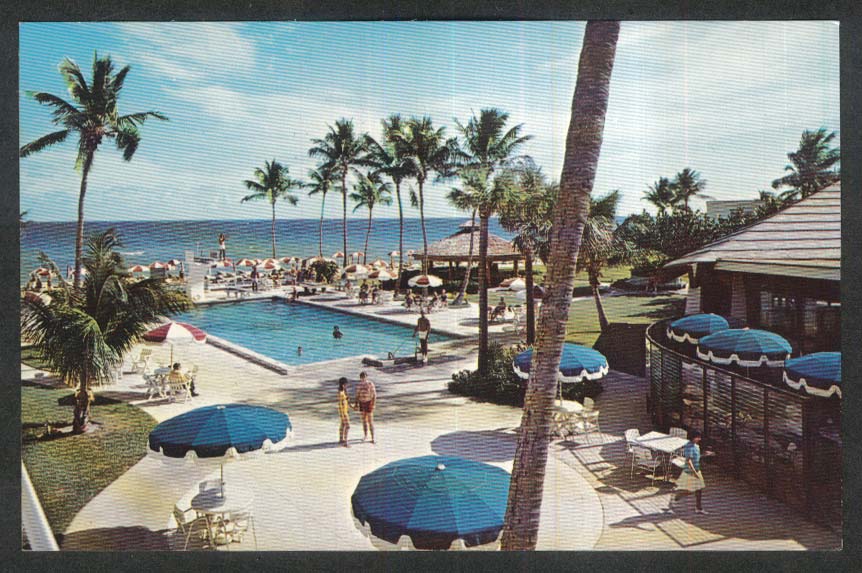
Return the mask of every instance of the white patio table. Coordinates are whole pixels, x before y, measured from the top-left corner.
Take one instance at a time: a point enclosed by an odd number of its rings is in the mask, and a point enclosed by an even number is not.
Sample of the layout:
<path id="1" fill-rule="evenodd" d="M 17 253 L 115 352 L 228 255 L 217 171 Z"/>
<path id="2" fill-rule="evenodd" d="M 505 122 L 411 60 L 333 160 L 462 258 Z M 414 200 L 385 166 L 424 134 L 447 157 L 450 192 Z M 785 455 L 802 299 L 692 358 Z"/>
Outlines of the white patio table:
<path id="1" fill-rule="evenodd" d="M 657 431 L 653 431 L 634 439 L 638 444 L 662 455 L 665 468 L 664 481 L 668 480 L 670 461 L 673 454 L 684 447 L 689 442 L 686 439 L 669 435 Z"/>
<path id="2" fill-rule="evenodd" d="M 207 520 L 207 534 L 212 547 L 215 547 L 215 541 L 212 530 L 217 519 L 224 519 L 232 513 L 243 511 L 249 509 L 254 500 L 253 492 L 244 486 L 236 484 L 226 485 L 222 488 L 211 488 L 197 494 L 191 501 L 190 506 L 197 512 L 205 515 Z M 225 539 L 226 543 L 230 543 L 230 539 Z"/>

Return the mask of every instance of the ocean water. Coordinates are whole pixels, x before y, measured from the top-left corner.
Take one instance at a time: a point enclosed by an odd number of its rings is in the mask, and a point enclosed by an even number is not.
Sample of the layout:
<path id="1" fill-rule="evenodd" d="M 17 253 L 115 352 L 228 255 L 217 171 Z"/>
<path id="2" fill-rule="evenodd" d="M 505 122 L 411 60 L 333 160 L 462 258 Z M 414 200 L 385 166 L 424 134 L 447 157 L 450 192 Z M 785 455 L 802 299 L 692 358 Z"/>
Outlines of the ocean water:
<path id="1" fill-rule="evenodd" d="M 189 323 L 209 333 L 287 364 L 298 365 L 366 354 L 384 357 L 388 351 L 402 355 L 411 354 L 417 339 L 412 338 L 412 328 L 300 303 L 293 304 L 282 301 L 254 301 L 198 307 L 175 316 L 173 320 Z M 335 340 L 332 336 L 332 329 L 337 325 L 343 334 L 343 339 Z M 451 340 L 447 337 L 432 333 L 431 343 Z M 302 355 L 296 351 L 300 345 L 303 350 Z"/>
<path id="2" fill-rule="evenodd" d="M 118 231 L 124 246 L 120 249 L 128 266 L 183 258 L 186 250 L 206 253 L 217 252 L 219 232 L 227 235 L 227 255 L 231 258 L 265 258 L 271 256 L 271 220 L 209 220 L 205 221 L 149 221 L 85 222 L 85 235 L 113 227 Z M 25 284 L 30 272 L 39 266 L 38 253 L 43 251 L 63 270 L 74 263 L 75 222 L 32 222 L 25 228 L 21 238 L 20 264 L 21 284 Z M 318 253 L 318 219 L 276 220 L 277 256 L 312 256 Z M 368 263 L 379 257 L 389 261 L 388 252 L 398 249 L 398 218 L 374 219 L 368 246 Z M 466 217 L 425 219 L 429 244 L 454 233 Z M 340 219 L 326 219 L 323 228 L 325 257 L 342 250 L 342 224 Z M 350 252 L 363 251 L 368 220 L 348 219 L 348 248 Z M 422 247 L 420 219 L 405 219 L 404 249 L 420 251 Z M 512 235 L 503 230 L 496 219 L 491 219 L 489 231 L 509 240 Z"/>

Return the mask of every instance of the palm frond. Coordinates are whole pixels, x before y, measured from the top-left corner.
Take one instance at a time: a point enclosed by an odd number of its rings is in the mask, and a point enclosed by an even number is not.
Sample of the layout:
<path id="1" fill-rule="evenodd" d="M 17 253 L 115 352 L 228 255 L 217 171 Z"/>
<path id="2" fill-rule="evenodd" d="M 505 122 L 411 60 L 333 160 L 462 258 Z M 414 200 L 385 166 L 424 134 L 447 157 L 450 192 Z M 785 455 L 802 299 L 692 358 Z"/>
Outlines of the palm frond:
<path id="1" fill-rule="evenodd" d="M 69 130 L 63 130 L 54 132 L 41 137 L 21 147 L 19 151 L 19 157 L 23 158 L 40 151 L 48 147 L 65 141 L 69 134 Z"/>
<path id="2" fill-rule="evenodd" d="M 133 124 L 128 124 L 115 132 L 114 137 L 117 148 L 123 152 L 123 160 L 130 161 L 134 155 L 140 143 L 141 139 L 139 131 Z"/>

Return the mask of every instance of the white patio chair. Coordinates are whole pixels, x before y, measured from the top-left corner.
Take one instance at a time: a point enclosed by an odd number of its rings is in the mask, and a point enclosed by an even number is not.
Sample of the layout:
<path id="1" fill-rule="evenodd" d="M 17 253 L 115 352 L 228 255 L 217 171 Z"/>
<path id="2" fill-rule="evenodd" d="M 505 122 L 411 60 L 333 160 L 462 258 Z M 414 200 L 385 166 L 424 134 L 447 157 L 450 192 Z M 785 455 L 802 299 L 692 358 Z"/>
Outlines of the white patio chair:
<path id="1" fill-rule="evenodd" d="M 624 432 L 625 438 L 625 449 L 626 447 L 624 464 L 627 464 L 629 456 L 633 456 L 633 444 L 640 435 L 639 429 L 629 429 Z"/>
<path id="2" fill-rule="evenodd" d="M 591 443 L 590 435 L 596 433 L 601 441 L 601 432 L 599 422 L 599 410 L 584 410 L 580 415 L 581 422 L 583 425 L 583 432 L 587 437 L 588 441 Z"/>
<path id="3" fill-rule="evenodd" d="M 145 382 L 147 391 L 147 400 L 152 399 L 156 394 L 164 398 L 164 391 L 158 379 L 155 375 L 147 374 L 143 374 L 143 378 Z"/>
<path id="4" fill-rule="evenodd" d="M 173 509 L 173 515 L 177 525 L 176 532 L 184 536 L 184 543 L 183 550 L 187 549 L 192 534 L 195 529 L 201 529 L 200 533 L 205 533 L 207 526 L 207 520 L 205 516 L 198 515 L 193 509 L 181 510 L 176 504 Z M 193 514 L 195 517 L 188 518 L 189 514 Z"/>
<path id="5" fill-rule="evenodd" d="M 654 457 L 652 451 L 644 447 L 637 444 L 632 444 L 632 467 L 630 477 L 633 477 L 634 469 L 636 465 L 639 469 L 647 469 L 651 470 L 652 485 L 654 484 L 656 476 L 656 469 L 662 465 L 662 461 Z"/>
<path id="6" fill-rule="evenodd" d="M 254 523 L 254 516 L 250 509 L 246 509 L 241 511 L 231 513 L 226 518 L 224 528 L 226 533 L 230 533 L 232 540 L 241 543 L 245 535 L 250 529 L 254 539 L 255 549 L 258 548 Z"/>
<path id="7" fill-rule="evenodd" d="M 552 414 L 552 434 L 557 435 L 563 438 L 567 438 L 571 433 L 572 419 L 572 413 L 565 409 L 560 407 L 561 408 L 555 408 Z"/>
<path id="8" fill-rule="evenodd" d="M 152 355 L 152 349 L 142 349 L 137 359 L 133 359 L 131 363 L 131 373 L 146 373 L 149 367 L 149 361 Z"/>

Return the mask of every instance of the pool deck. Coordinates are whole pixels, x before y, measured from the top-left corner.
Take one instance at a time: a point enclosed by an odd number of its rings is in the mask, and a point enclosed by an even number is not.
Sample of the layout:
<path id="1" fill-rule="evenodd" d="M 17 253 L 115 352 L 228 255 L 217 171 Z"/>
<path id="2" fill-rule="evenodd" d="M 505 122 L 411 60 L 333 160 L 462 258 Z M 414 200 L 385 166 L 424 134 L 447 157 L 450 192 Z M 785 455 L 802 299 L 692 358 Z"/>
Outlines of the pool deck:
<path id="1" fill-rule="evenodd" d="M 186 403 L 158 399 L 146 400 L 141 375 L 126 374 L 118 384 L 98 390 L 136 404 L 160 421 L 201 406 L 222 403 L 247 403 L 267 406 L 289 413 L 295 430 L 294 441 L 284 451 L 225 466 L 226 483 L 241 483 L 253 489 L 255 525 L 260 550 L 374 550 L 374 546 L 354 527 L 349 499 L 361 476 L 393 460 L 429 454 L 456 455 L 511 469 L 521 409 L 478 402 L 449 394 L 445 387 L 453 372 L 475 367 L 475 344 L 457 340 L 433 345 L 430 364 L 364 368 L 357 357 L 292 367 L 286 376 L 208 344 L 174 349 L 184 366 L 199 365 L 198 396 Z M 695 515 L 687 499 L 675 515 L 662 512 L 672 487 L 641 476 L 630 477 L 624 462 L 623 430 L 636 427 L 645 432 L 651 429 L 645 406 L 647 380 L 612 371 L 604 380 L 605 392 L 597 399 L 603 434 L 591 444 L 581 438 L 551 443 L 545 485 L 538 548 L 550 550 L 641 550 L 722 549 L 775 550 L 832 549 L 840 547 L 840 535 L 815 525 L 777 501 L 766 498 L 745 483 L 720 476 L 706 464 L 704 471 L 708 486 L 703 498 L 710 515 Z M 181 549 L 172 531 L 171 509 L 178 500 L 187 499 L 201 480 L 214 477 L 212 471 L 195 465 L 179 470 L 148 455 L 83 507 L 66 531 L 63 549 Z M 338 419 L 335 396 L 337 378 L 346 375 L 354 386 L 362 369 L 368 371 L 378 390 L 379 402 L 375 415 L 377 444 L 361 443 L 362 429 L 357 413 L 351 414 L 350 449 L 337 446 Z M 393 305 L 371 307 L 340 299 L 318 300 L 309 303 L 335 306 L 347 312 L 380 313 L 387 319 L 413 325 L 417 316 Z M 476 311 L 472 309 L 453 309 L 429 316 L 433 325 L 460 330 Z M 155 348 L 154 362 L 167 362 L 169 348 Z M 255 545 L 249 536 L 242 544 L 232 544 L 231 550 L 253 550 Z M 29 369 L 21 374 L 30 377 L 35 373 Z M 273 297 L 271 290 L 258 298 Z"/>

